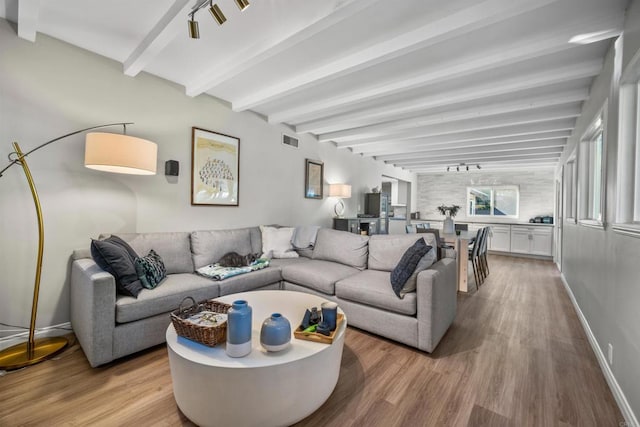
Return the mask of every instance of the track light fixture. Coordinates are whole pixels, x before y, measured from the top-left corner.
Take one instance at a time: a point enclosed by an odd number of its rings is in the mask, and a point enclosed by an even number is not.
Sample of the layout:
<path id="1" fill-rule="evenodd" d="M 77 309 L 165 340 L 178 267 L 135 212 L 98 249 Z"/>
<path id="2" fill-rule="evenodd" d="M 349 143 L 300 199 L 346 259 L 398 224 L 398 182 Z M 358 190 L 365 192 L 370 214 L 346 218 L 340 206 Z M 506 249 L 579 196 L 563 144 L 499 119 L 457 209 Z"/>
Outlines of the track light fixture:
<path id="1" fill-rule="evenodd" d="M 217 4 L 214 4 L 211 0 L 209 10 L 214 20 L 220 25 L 224 24 L 227 20 L 225 16 Z"/>
<path id="2" fill-rule="evenodd" d="M 200 39 L 198 23 L 195 19 L 195 14 L 202 9 L 208 6 L 209 11 L 216 22 L 220 25 L 224 24 L 228 20 L 217 4 L 213 3 L 213 0 L 201 0 L 194 6 L 188 15 L 190 18 L 188 22 L 189 33 L 189 37 L 193 39 Z M 250 4 L 248 0 L 234 0 L 238 8 L 242 11 L 248 8 Z"/>
<path id="3" fill-rule="evenodd" d="M 446 168 L 447 173 L 453 169 L 451 168 L 455 168 L 456 172 L 460 172 L 460 169 L 465 170 L 465 168 L 468 173 L 470 170 L 470 166 L 471 168 L 475 166 L 478 170 L 482 167 L 478 164 L 468 164 L 463 162 L 455 165 L 448 165 Z"/>
<path id="4" fill-rule="evenodd" d="M 191 16 L 191 18 L 188 22 L 189 33 L 189 37 L 193 39 L 199 39 L 199 29 L 198 22 L 194 20 L 194 15 L 193 13 L 189 16 Z"/>
<path id="5" fill-rule="evenodd" d="M 250 5 L 248 1 L 246 0 L 235 0 L 235 2 L 238 8 L 242 11 L 244 11 Z"/>

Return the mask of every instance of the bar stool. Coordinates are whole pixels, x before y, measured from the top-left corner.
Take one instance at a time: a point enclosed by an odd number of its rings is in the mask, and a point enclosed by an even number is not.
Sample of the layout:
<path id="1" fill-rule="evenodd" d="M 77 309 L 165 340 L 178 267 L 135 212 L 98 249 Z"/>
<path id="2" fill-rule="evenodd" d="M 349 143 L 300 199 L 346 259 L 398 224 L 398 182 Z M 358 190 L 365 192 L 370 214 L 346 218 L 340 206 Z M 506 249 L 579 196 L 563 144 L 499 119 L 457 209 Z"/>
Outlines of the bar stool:
<path id="1" fill-rule="evenodd" d="M 481 270 L 481 263 L 479 255 L 482 245 L 482 241 L 484 233 L 482 228 L 477 231 L 474 243 L 469 249 L 469 259 L 472 263 L 473 270 L 474 274 L 474 279 L 476 283 L 476 289 L 478 290 L 483 281 L 483 276 Z"/>

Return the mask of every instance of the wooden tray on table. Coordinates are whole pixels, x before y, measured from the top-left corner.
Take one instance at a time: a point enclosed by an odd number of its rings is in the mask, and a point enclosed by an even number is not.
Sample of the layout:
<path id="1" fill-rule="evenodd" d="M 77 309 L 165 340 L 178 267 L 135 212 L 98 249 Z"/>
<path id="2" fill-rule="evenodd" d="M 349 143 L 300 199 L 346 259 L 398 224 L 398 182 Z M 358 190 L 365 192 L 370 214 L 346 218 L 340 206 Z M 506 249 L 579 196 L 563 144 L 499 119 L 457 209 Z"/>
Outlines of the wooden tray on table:
<path id="1" fill-rule="evenodd" d="M 304 332 L 300 325 L 294 332 L 294 337 L 298 339 L 311 341 L 319 343 L 331 344 L 332 343 L 339 328 L 344 318 L 344 315 L 340 313 L 337 314 L 336 329 L 328 336 L 315 332 Z"/>

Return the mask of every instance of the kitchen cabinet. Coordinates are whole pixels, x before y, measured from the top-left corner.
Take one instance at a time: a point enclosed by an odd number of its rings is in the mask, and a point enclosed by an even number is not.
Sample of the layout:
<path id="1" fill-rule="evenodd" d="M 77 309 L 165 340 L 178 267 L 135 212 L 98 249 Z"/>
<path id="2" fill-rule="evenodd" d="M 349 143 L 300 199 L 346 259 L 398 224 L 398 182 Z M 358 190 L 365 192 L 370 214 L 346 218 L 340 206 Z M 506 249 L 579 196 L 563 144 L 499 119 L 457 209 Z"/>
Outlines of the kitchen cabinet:
<path id="1" fill-rule="evenodd" d="M 511 226 L 507 225 L 491 225 L 491 230 L 489 244 L 488 249 L 494 251 L 509 252 L 511 249 Z"/>
<path id="2" fill-rule="evenodd" d="M 511 236 L 510 251 L 513 253 L 519 253 L 535 255 L 552 256 L 552 235 L 553 227 L 519 226 L 511 226 Z"/>

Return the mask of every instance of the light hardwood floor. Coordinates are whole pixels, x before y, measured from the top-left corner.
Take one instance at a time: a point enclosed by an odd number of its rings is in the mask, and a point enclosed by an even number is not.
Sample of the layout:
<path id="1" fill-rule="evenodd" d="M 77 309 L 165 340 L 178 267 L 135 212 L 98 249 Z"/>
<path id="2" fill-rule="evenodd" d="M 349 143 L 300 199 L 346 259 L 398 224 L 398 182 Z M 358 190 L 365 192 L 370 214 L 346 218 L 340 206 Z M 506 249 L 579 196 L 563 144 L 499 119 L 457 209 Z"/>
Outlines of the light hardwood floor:
<path id="1" fill-rule="evenodd" d="M 297 425 L 304 426 L 618 426 L 623 420 L 553 264 L 549 262 L 490 255 L 491 274 L 477 294 L 459 295 L 458 316 L 434 353 L 430 355 L 353 328 L 347 330 L 340 378 L 334 393 L 318 411 Z M 192 425 L 179 411 L 174 401 L 166 349 L 163 345 L 96 369 L 90 368 L 79 346 L 75 344 L 56 359 L 0 377 L 0 426 L 39 425 L 169 426 Z M 260 402 L 247 402 L 248 410 L 259 410 Z"/>

